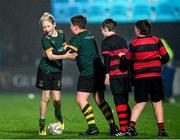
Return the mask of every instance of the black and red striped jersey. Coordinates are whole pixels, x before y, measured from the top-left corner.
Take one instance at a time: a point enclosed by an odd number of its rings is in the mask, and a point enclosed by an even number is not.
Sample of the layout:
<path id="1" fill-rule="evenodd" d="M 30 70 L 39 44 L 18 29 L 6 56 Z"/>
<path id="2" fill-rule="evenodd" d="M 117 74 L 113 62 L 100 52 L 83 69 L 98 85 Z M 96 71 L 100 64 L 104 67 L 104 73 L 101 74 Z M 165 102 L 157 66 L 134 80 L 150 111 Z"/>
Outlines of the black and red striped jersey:
<path id="1" fill-rule="evenodd" d="M 147 77 L 160 77 L 161 68 L 163 63 L 167 63 L 169 56 L 167 52 L 160 39 L 160 38 L 153 36 L 145 36 L 147 37 L 142 37 L 134 39 L 130 44 L 129 49 L 129 50 L 126 54 L 126 59 L 132 62 L 133 62 L 133 69 L 134 79 L 142 78 Z"/>
<path id="2" fill-rule="evenodd" d="M 127 44 L 125 40 L 125 39 L 122 38 L 115 34 L 112 35 L 104 39 L 102 43 L 102 54 L 104 58 L 104 62 L 106 73 L 109 73 L 110 77 L 111 78 L 115 78 L 129 74 L 128 73 L 128 71 L 122 72 L 122 70 L 121 72 L 119 68 L 120 60 L 118 54 L 121 52 L 125 52 L 129 49 L 127 49 Z"/>

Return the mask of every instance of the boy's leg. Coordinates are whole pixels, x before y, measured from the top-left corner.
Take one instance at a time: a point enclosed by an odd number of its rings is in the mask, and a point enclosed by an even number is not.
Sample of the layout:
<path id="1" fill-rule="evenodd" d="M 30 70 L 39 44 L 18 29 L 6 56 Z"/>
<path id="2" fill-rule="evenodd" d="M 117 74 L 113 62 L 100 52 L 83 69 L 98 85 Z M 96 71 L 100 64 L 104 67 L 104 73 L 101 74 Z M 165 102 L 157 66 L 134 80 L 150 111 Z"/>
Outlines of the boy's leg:
<path id="1" fill-rule="evenodd" d="M 48 103 L 50 99 L 50 90 L 43 90 L 42 93 L 41 101 L 40 106 L 40 112 L 39 127 L 39 135 L 48 135 L 46 133 L 45 120 L 46 114 Z"/>
<path id="2" fill-rule="evenodd" d="M 110 127 L 110 135 L 119 136 L 119 130 L 117 126 L 115 125 L 115 121 L 113 115 L 112 110 L 108 103 L 105 101 L 104 96 L 104 92 L 99 92 L 101 91 L 97 92 L 94 94 L 93 95 L 96 103 L 102 112 Z"/>
<path id="3" fill-rule="evenodd" d="M 139 102 L 141 103 L 136 103 L 136 105 L 132 108 L 131 112 L 131 116 L 129 124 L 129 129 L 128 127 L 129 131 L 129 132 L 131 136 L 135 136 L 138 135 L 135 128 L 136 123 L 138 119 L 146 104 L 146 102 Z"/>
<path id="4" fill-rule="evenodd" d="M 116 110 L 118 117 L 120 127 L 120 131 L 123 133 L 124 133 L 128 130 L 127 129 L 130 119 L 131 111 L 129 106 L 128 103 L 128 93 L 126 94 L 113 94 L 114 98 L 114 102 L 116 107 Z"/>
<path id="5" fill-rule="evenodd" d="M 148 95 L 147 88 L 152 84 L 149 84 L 149 79 L 147 78 L 141 78 L 134 80 L 134 99 L 136 102 L 136 103 L 133 107 L 131 111 L 131 115 L 128 129 L 129 133 L 131 136 L 135 136 L 138 135 L 136 131 L 136 130 L 135 126 L 138 119 L 146 104 L 149 98 L 149 93 Z"/>
<path id="6" fill-rule="evenodd" d="M 98 128 L 96 127 L 94 115 L 92 107 L 89 105 L 88 100 L 88 99 L 90 95 L 90 93 L 84 92 L 79 92 L 78 90 L 77 94 L 77 98 L 76 96 L 77 102 L 87 122 L 88 126 L 88 128 L 86 132 L 79 134 L 82 135 L 97 135 L 99 132 Z"/>
<path id="7" fill-rule="evenodd" d="M 164 117 L 163 102 L 162 100 L 164 99 L 163 86 L 162 80 L 159 76 L 158 78 L 152 78 L 151 80 L 151 84 L 153 88 L 150 88 L 149 86 L 150 96 L 154 110 L 156 118 L 158 129 L 158 136 L 167 136 L 169 135 L 165 132 L 164 125 Z"/>
<path id="8" fill-rule="evenodd" d="M 103 65 L 101 65 L 102 63 L 96 65 L 99 66 L 100 66 L 97 73 L 96 74 L 95 78 L 94 79 L 94 84 L 93 88 L 94 86 L 93 92 L 94 90 L 93 94 L 94 92 L 93 96 L 96 103 L 102 112 L 110 127 L 110 134 L 112 135 L 117 135 L 115 134 L 119 133 L 118 127 L 115 124 L 115 123 L 111 107 L 109 105 L 105 100 L 104 96 L 104 92 L 106 88 L 105 84 L 104 83 L 105 77 L 105 73 Z M 112 134 L 111 134 L 111 130 L 114 133 Z"/>
<path id="9" fill-rule="evenodd" d="M 168 134 L 165 130 L 164 123 L 164 117 L 163 104 L 161 99 L 160 101 L 156 102 L 152 102 L 153 105 L 156 118 L 158 129 L 158 136 L 168 136 Z"/>
<path id="10" fill-rule="evenodd" d="M 130 121 L 136 122 L 144 108 L 146 104 L 146 102 L 139 102 L 141 103 L 136 103 L 132 109 Z"/>

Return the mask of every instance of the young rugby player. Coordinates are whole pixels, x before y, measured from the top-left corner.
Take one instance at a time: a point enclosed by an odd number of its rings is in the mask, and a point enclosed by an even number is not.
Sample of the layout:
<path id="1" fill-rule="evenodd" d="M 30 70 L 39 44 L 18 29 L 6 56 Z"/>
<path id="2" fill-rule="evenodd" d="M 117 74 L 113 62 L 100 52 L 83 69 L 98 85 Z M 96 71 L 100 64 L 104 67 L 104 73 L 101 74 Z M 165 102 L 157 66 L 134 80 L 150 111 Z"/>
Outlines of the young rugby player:
<path id="1" fill-rule="evenodd" d="M 106 73 L 105 84 L 108 85 L 110 84 L 110 86 L 114 99 L 114 101 L 116 109 L 118 116 L 120 128 L 120 132 L 121 136 L 123 136 L 127 134 L 127 127 L 129 122 L 130 116 L 130 108 L 128 104 L 128 98 L 129 92 L 131 89 L 129 80 L 128 71 L 121 71 L 119 68 L 119 64 L 121 63 L 119 60 L 119 55 L 118 57 L 119 52 L 123 52 L 123 53 L 127 51 L 127 44 L 125 40 L 121 37 L 119 37 L 116 33 L 116 25 L 117 23 L 112 19 L 107 19 L 103 21 L 101 30 L 105 38 L 102 43 L 102 54 L 104 59 L 105 71 Z"/>
<path id="2" fill-rule="evenodd" d="M 72 45 L 77 48 L 78 52 L 77 50 L 78 55 L 76 58 L 78 68 L 80 73 L 77 86 L 77 92 L 76 96 L 77 102 L 88 124 L 88 130 L 83 133 L 80 134 L 85 135 L 95 135 L 99 133 L 99 131 L 96 125 L 93 111 L 92 107 L 89 103 L 88 100 L 91 94 L 93 94 L 94 99 L 96 103 L 101 110 L 109 124 L 110 128 L 110 134 L 113 135 L 119 135 L 119 132 L 115 123 L 112 112 L 111 108 L 105 100 L 104 97 L 104 92 L 105 88 L 104 81 L 105 76 L 104 67 L 99 55 L 95 39 L 93 35 L 88 31 L 86 29 L 87 22 L 86 17 L 85 17 L 81 15 L 78 15 L 71 18 L 71 27 L 70 27 L 72 32 L 75 36 L 69 41 L 69 44 Z"/>
<path id="3" fill-rule="evenodd" d="M 47 135 L 46 133 L 45 120 L 47 108 L 48 103 L 50 99 L 50 94 L 52 95 L 55 111 L 56 122 L 60 124 L 64 129 L 64 124 L 61 112 L 61 88 L 62 68 L 62 59 L 70 58 L 71 59 L 75 58 L 78 55 L 74 53 L 70 53 L 70 51 L 66 52 L 65 54 L 59 55 L 54 55 L 53 52 L 61 52 L 64 50 L 63 45 L 64 42 L 65 44 L 64 34 L 62 30 L 57 30 L 55 29 L 56 25 L 54 17 L 50 14 L 46 12 L 41 16 L 40 21 L 40 23 L 42 27 L 44 34 L 41 40 L 43 51 L 43 56 L 40 62 L 38 69 L 36 85 L 36 87 L 42 90 L 42 95 L 40 105 L 40 109 L 39 130 L 39 135 Z"/>
<path id="4" fill-rule="evenodd" d="M 160 39 L 160 38 L 151 35 L 151 24 L 146 20 L 141 20 L 136 22 L 135 27 L 135 33 L 137 37 L 137 38 L 133 40 L 130 44 L 129 50 L 126 54 L 120 53 L 119 56 L 121 57 L 120 61 L 128 62 L 123 64 L 126 67 L 130 61 L 133 65 L 134 83 L 134 94 L 136 103 L 137 104 L 133 107 L 128 130 L 129 129 L 130 136 L 134 136 L 138 135 L 135 128 L 136 123 L 148 100 L 150 99 L 152 103 L 154 110 L 156 118 L 158 130 L 158 136 L 168 136 L 167 132 L 165 131 L 164 124 L 164 120 L 163 103 L 162 101 L 164 97 L 162 84 L 161 73 L 160 75 L 161 71 L 162 64 L 164 64 L 168 62 L 169 58 L 169 56 L 167 52 Z"/>

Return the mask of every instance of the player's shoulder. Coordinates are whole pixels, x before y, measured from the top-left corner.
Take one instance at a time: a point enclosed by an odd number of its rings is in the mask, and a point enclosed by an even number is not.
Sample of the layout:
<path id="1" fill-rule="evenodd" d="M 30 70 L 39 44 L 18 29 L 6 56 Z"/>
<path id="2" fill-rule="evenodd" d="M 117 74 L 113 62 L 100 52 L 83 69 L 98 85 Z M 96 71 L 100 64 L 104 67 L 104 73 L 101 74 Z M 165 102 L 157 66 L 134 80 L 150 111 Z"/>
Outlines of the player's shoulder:
<path id="1" fill-rule="evenodd" d="M 88 40 L 95 39 L 95 37 L 90 31 L 86 30 L 82 32 L 77 35 L 77 37 L 83 39 Z"/>
<path id="2" fill-rule="evenodd" d="M 75 46 L 79 46 L 81 43 L 81 39 L 75 35 L 76 36 L 71 37 L 68 42 L 68 44 Z"/>
<path id="3" fill-rule="evenodd" d="M 118 36 L 114 35 L 109 35 L 111 36 L 107 36 L 103 41 L 103 43 L 107 44 L 110 43 L 110 44 L 116 40 L 117 40 Z"/>
<path id="4" fill-rule="evenodd" d="M 41 41 L 49 41 L 51 39 L 50 36 L 49 36 L 46 34 L 45 34 L 41 37 Z"/>
<path id="5" fill-rule="evenodd" d="M 118 38 L 124 41 L 126 41 L 126 39 L 124 37 L 120 36 L 118 36 Z"/>
<path id="6" fill-rule="evenodd" d="M 111 45 L 111 41 L 107 38 L 106 38 L 101 42 L 103 43 L 101 43 L 103 48 L 109 46 L 110 43 Z"/>
<path id="7" fill-rule="evenodd" d="M 131 40 L 131 44 L 137 43 L 136 42 L 140 39 L 138 38 L 134 38 L 136 39 Z"/>
<path id="8" fill-rule="evenodd" d="M 118 40 L 120 44 L 127 44 L 126 39 L 125 38 L 121 36 L 117 36 L 117 40 Z"/>
<path id="9" fill-rule="evenodd" d="M 78 36 L 74 36 L 72 37 L 71 37 L 69 41 L 71 42 L 74 41 L 72 42 L 76 41 L 75 42 L 79 40 L 79 37 Z"/>
<path id="10" fill-rule="evenodd" d="M 160 38 L 156 36 L 154 36 L 150 37 L 157 42 L 161 41 L 160 40 Z"/>

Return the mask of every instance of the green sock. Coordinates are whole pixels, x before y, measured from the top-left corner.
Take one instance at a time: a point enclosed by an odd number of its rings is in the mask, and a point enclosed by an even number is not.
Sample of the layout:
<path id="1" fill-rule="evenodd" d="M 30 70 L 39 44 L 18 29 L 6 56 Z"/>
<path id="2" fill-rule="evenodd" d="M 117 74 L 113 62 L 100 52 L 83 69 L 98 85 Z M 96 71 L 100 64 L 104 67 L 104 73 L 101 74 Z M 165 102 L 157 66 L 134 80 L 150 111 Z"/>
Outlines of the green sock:
<path id="1" fill-rule="evenodd" d="M 40 118 L 39 121 L 39 126 L 44 127 L 45 125 L 45 118 L 43 119 Z"/>
<path id="2" fill-rule="evenodd" d="M 60 102 L 56 102 L 54 101 L 55 115 L 55 116 L 58 121 L 62 121 L 61 107 L 61 102 L 59 101 Z"/>
<path id="3" fill-rule="evenodd" d="M 58 121 L 62 121 L 62 116 L 61 111 L 56 111 L 55 109 L 55 116 Z"/>

